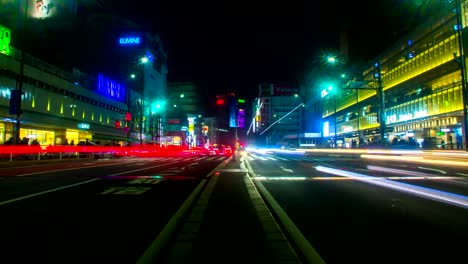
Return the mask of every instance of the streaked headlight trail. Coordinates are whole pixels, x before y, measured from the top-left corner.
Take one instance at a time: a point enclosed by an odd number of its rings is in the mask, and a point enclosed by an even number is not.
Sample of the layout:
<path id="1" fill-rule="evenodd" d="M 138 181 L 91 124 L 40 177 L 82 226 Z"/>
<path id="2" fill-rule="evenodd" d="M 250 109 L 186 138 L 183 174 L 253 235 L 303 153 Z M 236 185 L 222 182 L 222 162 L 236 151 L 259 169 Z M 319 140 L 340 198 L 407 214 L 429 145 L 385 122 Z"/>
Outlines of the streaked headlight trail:
<path id="1" fill-rule="evenodd" d="M 463 195 L 456 194 L 428 188 L 390 180 L 377 177 L 370 176 L 358 173 L 341 170 L 322 166 L 316 166 L 316 170 L 327 173 L 331 174 L 345 177 L 350 178 L 386 188 L 408 193 L 414 195 L 425 198 L 449 204 L 468 209 L 468 197 Z"/>

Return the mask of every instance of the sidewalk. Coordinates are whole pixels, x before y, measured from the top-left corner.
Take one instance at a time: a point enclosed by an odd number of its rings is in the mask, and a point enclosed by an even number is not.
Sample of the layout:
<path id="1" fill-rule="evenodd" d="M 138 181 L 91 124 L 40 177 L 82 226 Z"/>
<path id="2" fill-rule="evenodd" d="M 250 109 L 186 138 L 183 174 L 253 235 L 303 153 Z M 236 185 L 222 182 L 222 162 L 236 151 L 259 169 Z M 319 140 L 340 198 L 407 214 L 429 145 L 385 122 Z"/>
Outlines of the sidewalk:
<path id="1" fill-rule="evenodd" d="M 138 263 L 268 263 L 301 263 L 267 208 L 252 182 L 246 175 L 246 171 L 240 168 L 239 162 L 230 160 L 225 167 L 218 170 L 211 177 L 199 197 L 194 203 L 182 225 L 174 236 L 170 248 L 164 250 L 164 255 L 150 261 Z"/>

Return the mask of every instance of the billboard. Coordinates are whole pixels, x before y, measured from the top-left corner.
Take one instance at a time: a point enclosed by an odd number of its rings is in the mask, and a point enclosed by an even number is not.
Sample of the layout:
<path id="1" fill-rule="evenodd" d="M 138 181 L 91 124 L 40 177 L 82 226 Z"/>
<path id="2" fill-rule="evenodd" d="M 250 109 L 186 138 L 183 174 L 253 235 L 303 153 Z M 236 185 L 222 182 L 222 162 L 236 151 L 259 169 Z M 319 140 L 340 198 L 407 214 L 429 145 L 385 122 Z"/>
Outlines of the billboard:
<path id="1" fill-rule="evenodd" d="M 112 80 L 105 76 L 101 74 L 98 75 L 97 84 L 97 91 L 101 94 L 113 99 L 116 100 L 123 102 L 125 101 L 125 94 L 126 96 L 125 86 L 117 82 Z"/>
<path id="2" fill-rule="evenodd" d="M 239 108 L 241 109 L 238 109 L 237 123 L 237 127 L 241 128 L 245 128 L 245 109 Z"/>
<path id="3" fill-rule="evenodd" d="M 289 85 L 273 84 L 273 96 L 292 96 L 295 94 L 299 94 L 299 89 L 298 87 Z"/>
<path id="4" fill-rule="evenodd" d="M 11 36 L 11 32 L 10 29 L 7 28 L 0 25 L 0 53 L 6 54 L 9 55 L 11 54 L 10 47 Z"/>
<path id="5" fill-rule="evenodd" d="M 118 44 L 121 46 L 126 47 L 130 47 L 141 46 L 143 43 L 143 39 L 140 35 L 136 34 L 127 34 L 119 36 L 118 40 Z"/>
<path id="6" fill-rule="evenodd" d="M 21 1 L 15 0 L 0 0 L 0 22 L 12 28 L 16 26 L 21 19 L 25 18 L 25 13 L 28 18 L 34 20 L 46 20 L 58 18 L 63 19 L 61 20 L 68 19 L 76 14 L 77 0 L 25 0 Z M 62 27 L 62 25 L 50 25 L 54 27 L 56 26 Z"/>
<path id="7" fill-rule="evenodd" d="M 28 17 L 36 19 L 45 19 L 73 14 L 75 13 L 76 4 L 74 0 L 28 0 Z"/>

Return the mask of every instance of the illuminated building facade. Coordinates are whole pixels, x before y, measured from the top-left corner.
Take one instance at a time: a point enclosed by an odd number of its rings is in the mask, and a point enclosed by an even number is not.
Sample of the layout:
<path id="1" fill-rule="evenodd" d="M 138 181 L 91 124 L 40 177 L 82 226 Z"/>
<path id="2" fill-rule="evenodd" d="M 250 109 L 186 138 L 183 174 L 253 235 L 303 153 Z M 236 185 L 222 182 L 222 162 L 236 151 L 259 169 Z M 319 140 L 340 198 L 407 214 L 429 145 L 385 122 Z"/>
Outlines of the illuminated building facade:
<path id="1" fill-rule="evenodd" d="M 248 132 L 252 132 L 263 137 L 266 145 L 277 146 L 287 146 L 299 144 L 299 138 L 301 133 L 302 123 L 302 109 L 297 108 L 302 104 L 299 94 L 299 88 L 295 86 L 275 84 L 259 84 L 259 97 L 254 101 L 252 124 Z"/>
<path id="2" fill-rule="evenodd" d="M 376 61 L 380 67 L 380 75 L 384 94 L 385 110 L 383 115 L 379 115 L 381 104 L 378 95 L 377 71 L 374 65 L 364 72 L 359 82 L 348 82 L 347 86 L 332 92 L 325 91 L 322 101 L 323 136 L 333 138 L 334 130 L 348 147 L 353 140 L 366 144 L 380 141 L 381 135 L 379 131 L 381 116 L 385 118 L 385 128 L 384 139 L 390 143 L 412 144 L 420 147 L 433 148 L 445 147 L 451 149 L 464 149 L 464 132 L 463 96 L 461 72 L 461 65 L 457 57 L 460 53 L 459 38 L 460 26 L 458 26 L 456 13 L 448 7 L 432 17 L 386 52 L 382 53 Z M 467 10 L 465 0 L 462 5 L 462 24 L 464 29 L 466 24 Z"/>
<path id="3" fill-rule="evenodd" d="M 165 123 L 164 136 L 167 137 L 177 137 L 181 138 L 181 144 L 189 144 L 190 136 L 195 136 L 195 127 L 193 122 L 192 124 L 191 131 L 189 131 L 189 121 L 188 117 L 197 117 L 202 114 L 200 105 L 202 105 L 200 94 L 196 85 L 190 82 L 169 82 L 167 90 L 167 102 L 165 106 L 167 109 L 167 118 Z M 193 121 L 202 122 L 197 118 L 191 120 Z"/>
<path id="4" fill-rule="evenodd" d="M 22 111 L 21 120 L 20 138 L 37 139 L 41 145 L 72 143 L 76 144 L 87 139 L 92 141 L 109 140 L 123 140 L 125 135 L 122 131 L 115 129 L 115 121 L 123 120 L 123 116 L 127 110 L 127 106 L 125 102 L 122 87 L 117 88 L 118 84 L 113 82 L 101 75 L 90 84 L 96 89 L 92 90 L 87 88 L 74 81 L 72 73 L 65 72 L 35 58 L 28 56 L 26 60 L 23 80 L 23 91 L 21 107 Z M 14 136 L 14 125 L 16 121 L 15 116 L 9 114 L 10 99 L 11 91 L 15 89 L 19 71 L 19 58 L 0 54 L 0 118 L 0 143 L 3 143 Z"/>

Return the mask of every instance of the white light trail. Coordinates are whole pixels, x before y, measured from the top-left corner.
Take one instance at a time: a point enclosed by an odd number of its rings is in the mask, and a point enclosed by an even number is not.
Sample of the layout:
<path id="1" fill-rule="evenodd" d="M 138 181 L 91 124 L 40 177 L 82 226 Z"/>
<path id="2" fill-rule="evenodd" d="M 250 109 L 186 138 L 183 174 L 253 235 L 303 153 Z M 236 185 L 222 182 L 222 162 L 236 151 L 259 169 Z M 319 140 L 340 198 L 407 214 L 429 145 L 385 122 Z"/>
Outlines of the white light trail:
<path id="1" fill-rule="evenodd" d="M 371 155 L 363 154 L 362 153 L 361 158 L 369 159 L 382 160 L 389 160 L 405 162 L 416 162 L 430 164 L 444 165 L 455 166 L 464 166 L 464 167 L 468 166 L 468 162 L 464 161 L 459 161 L 439 160 L 435 160 L 425 159 L 422 157 L 417 157 L 399 156 L 377 155 Z"/>
<path id="2" fill-rule="evenodd" d="M 432 177 L 433 175 L 425 173 L 415 171 L 411 171 L 399 169 L 385 167 L 369 165 L 367 167 L 368 170 L 378 171 L 388 173 L 393 173 L 397 174 L 414 176 L 427 177 Z"/>
<path id="3" fill-rule="evenodd" d="M 366 175 L 342 170 L 320 166 L 315 167 L 319 171 L 335 175 L 337 175 L 357 180 L 382 187 L 404 192 L 421 197 L 430 199 L 436 201 L 442 202 L 464 208 L 464 209 L 468 209 L 468 196 L 461 195 L 438 190 L 433 189 L 390 180 Z"/>
<path id="4" fill-rule="evenodd" d="M 417 167 L 420 169 L 428 170 L 438 172 L 443 174 L 447 174 L 447 172 L 442 170 L 430 168 L 424 167 Z"/>

